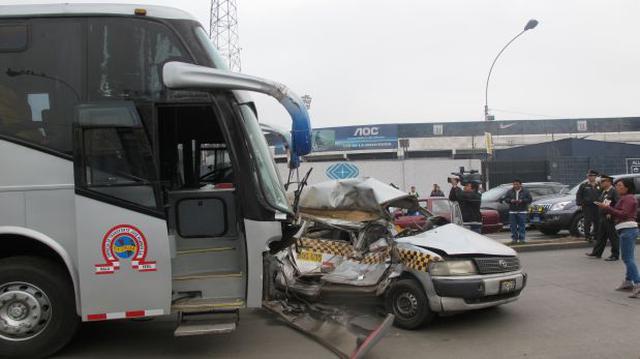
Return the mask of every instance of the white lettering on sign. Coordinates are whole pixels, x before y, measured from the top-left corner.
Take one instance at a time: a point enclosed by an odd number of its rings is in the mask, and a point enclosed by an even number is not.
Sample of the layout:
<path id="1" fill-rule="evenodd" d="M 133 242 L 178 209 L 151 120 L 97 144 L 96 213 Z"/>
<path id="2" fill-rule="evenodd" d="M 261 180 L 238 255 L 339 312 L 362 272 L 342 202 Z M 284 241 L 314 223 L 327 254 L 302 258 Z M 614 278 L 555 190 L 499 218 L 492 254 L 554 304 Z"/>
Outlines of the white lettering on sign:
<path id="1" fill-rule="evenodd" d="M 379 135 L 379 128 L 377 127 L 360 127 L 355 130 L 354 135 L 355 136 L 375 136 Z"/>
<path id="2" fill-rule="evenodd" d="M 588 129 L 587 121 L 585 120 L 578 120 L 577 123 L 577 130 L 581 132 L 586 132 Z"/>

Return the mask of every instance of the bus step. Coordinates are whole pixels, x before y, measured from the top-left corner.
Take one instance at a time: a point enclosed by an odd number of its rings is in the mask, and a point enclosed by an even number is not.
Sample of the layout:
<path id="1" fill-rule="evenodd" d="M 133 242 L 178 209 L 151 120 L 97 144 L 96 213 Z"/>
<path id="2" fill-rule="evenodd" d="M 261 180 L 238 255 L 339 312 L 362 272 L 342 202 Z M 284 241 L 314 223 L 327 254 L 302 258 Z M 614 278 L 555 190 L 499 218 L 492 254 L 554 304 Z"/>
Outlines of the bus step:
<path id="1" fill-rule="evenodd" d="M 207 279 L 218 278 L 242 278 L 243 275 L 242 272 L 234 272 L 209 272 L 197 273 L 175 276 L 173 277 L 173 281 L 187 281 Z"/>
<path id="2" fill-rule="evenodd" d="M 181 321 L 174 333 L 175 337 L 202 335 L 211 334 L 226 334 L 235 331 L 237 324 L 238 316 L 237 312 L 233 312 L 229 313 L 200 313 L 184 314 L 180 315 Z"/>
<path id="3" fill-rule="evenodd" d="M 171 305 L 172 312 L 189 313 L 197 313 L 217 311 L 236 311 L 244 307 L 244 300 L 237 298 L 226 299 L 210 298 L 187 298 L 176 301 Z"/>
<path id="4" fill-rule="evenodd" d="M 217 247 L 199 248 L 189 249 L 177 250 L 176 255 L 180 256 L 200 254 L 209 253 L 216 253 L 234 251 L 237 249 L 234 247 L 228 246 L 226 247 Z"/>
<path id="5" fill-rule="evenodd" d="M 246 283 L 242 272 L 234 272 L 199 272 L 185 274 L 173 277 L 172 285 L 172 289 L 174 293 L 200 292 L 199 298 L 244 298 L 245 294 Z"/>

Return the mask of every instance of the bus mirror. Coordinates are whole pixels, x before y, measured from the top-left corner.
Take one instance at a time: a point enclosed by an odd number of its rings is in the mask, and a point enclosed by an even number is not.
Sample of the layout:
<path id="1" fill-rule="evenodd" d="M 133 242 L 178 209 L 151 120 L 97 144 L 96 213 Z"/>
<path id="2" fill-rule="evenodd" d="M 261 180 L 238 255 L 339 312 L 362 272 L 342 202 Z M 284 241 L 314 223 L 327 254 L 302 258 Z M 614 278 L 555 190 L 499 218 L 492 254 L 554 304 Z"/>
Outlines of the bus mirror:
<path id="1" fill-rule="evenodd" d="M 279 101 L 289 114 L 292 120 L 291 137 L 291 157 L 293 165 L 299 165 L 299 157 L 311 153 L 311 125 L 309 115 L 303 101 L 294 93 L 285 86 L 277 82 L 243 74 L 197 65 L 179 62 L 167 62 L 163 68 L 163 79 L 164 85 L 171 89 L 220 90 L 243 90 L 257 92 L 269 95 Z"/>

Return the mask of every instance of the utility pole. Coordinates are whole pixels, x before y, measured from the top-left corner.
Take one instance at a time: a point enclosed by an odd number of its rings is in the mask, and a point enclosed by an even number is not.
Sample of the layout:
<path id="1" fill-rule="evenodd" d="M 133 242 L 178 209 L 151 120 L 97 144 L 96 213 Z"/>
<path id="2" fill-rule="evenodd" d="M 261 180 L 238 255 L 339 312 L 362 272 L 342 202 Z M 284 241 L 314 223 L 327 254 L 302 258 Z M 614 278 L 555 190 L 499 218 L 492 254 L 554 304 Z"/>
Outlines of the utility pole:
<path id="1" fill-rule="evenodd" d="M 222 57 L 226 59 L 230 71 L 241 72 L 241 67 L 239 37 L 238 29 L 237 6 L 236 0 L 211 0 L 209 36 Z"/>

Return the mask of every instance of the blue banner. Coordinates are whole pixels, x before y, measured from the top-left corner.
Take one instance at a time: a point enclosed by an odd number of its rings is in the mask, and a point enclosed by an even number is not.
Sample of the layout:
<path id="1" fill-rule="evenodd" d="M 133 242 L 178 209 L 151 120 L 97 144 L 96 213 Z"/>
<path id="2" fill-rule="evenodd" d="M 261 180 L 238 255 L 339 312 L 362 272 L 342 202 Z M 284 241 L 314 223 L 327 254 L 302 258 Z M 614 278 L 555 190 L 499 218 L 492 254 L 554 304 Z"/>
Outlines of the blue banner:
<path id="1" fill-rule="evenodd" d="M 398 146 L 398 127 L 395 123 L 386 125 L 354 126 L 327 128 L 313 130 L 313 152 L 332 151 L 356 150 L 377 149 L 396 149 Z"/>

